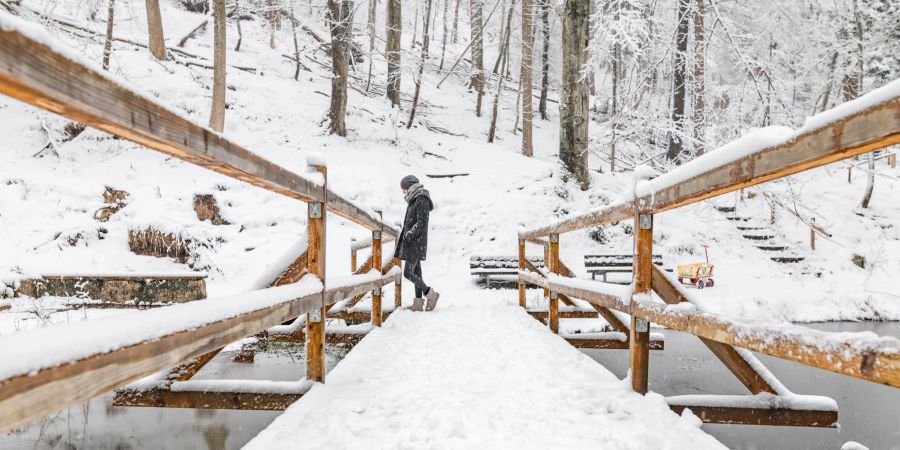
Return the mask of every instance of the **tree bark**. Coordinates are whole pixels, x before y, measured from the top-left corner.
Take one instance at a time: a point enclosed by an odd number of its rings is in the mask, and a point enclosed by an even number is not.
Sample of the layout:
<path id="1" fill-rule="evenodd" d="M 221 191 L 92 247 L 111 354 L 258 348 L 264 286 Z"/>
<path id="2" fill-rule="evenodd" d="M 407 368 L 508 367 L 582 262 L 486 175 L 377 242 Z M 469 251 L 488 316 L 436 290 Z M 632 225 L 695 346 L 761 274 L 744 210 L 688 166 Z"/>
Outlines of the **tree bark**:
<path id="1" fill-rule="evenodd" d="M 686 90 L 686 58 L 688 35 L 688 0 L 678 0 L 677 15 L 678 24 L 676 34 L 676 43 L 672 106 L 671 114 L 673 130 L 669 132 L 667 156 L 668 160 L 677 162 L 683 150 L 684 117 Z"/>
<path id="2" fill-rule="evenodd" d="M 588 117 L 589 99 L 586 78 L 581 71 L 586 62 L 587 54 L 590 0 L 566 0 L 563 21 L 562 37 L 563 41 L 562 70 L 562 82 L 559 108 L 560 120 L 560 142 L 559 155 L 565 167 L 573 174 L 583 190 L 587 189 L 589 185 L 588 160 Z"/>
<path id="3" fill-rule="evenodd" d="M 400 49 L 402 28 L 401 15 L 401 0 L 387 0 L 386 25 L 387 29 L 386 34 L 385 55 L 387 60 L 387 79 L 386 96 L 390 101 L 392 106 L 400 107 L 400 89 L 401 75 L 400 70 L 401 58 Z"/>
<path id="4" fill-rule="evenodd" d="M 148 47 L 152 55 L 158 60 L 162 60 L 166 59 L 166 50 L 160 10 L 159 4 L 159 0 L 145 0 L 148 28 Z"/>
<path id="5" fill-rule="evenodd" d="M 705 0 L 695 0 L 695 5 L 693 17 L 694 56 L 693 67 L 693 128 L 694 152 L 697 157 L 705 153 L 705 134 L 706 130 L 705 113 L 705 37 L 704 16 Z"/>
<path id="6" fill-rule="evenodd" d="M 330 29 L 331 43 L 332 74 L 331 85 L 331 102 L 329 112 L 329 133 L 341 136 L 346 136 L 346 126 L 345 121 L 347 102 L 347 94 L 349 63 L 349 47 L 348 43 L 350 26 L 350 15 L 353 7 L 352 0 L 328 0 L 327 4 L 326 21 Z"/>
<path id="7" fill-rule="evenodd" d="M 456 4 L 454 13 L 454 17 L 452 29 L 452 41 L 454 44 L 458 43 L 458 32 L 459 12 L 460 4 L 461 0 L 456 0 Z"/>
<path id="8" fill-rule="evenodd" d="M 295 68 L 294 79 L 296 82 L 299 78 L 299 74 L 301 69 L 300 54 L 299 44 L 298 39 L 297 24 L 297 20 L 294 14 L 294 6 L 292 1 L 290 8 L 290 15 L 292 30 L 292 37 L 294 49 Z M 238 24 L 240 23 L 238 20 Z"/>
<path id="9" fill-rule="evenodd" d="M 447 40 L 448 26 L 447 14 L 448 14 L 450 0 L 444 0 L 444 6 L 442 18 L 443 23 L 442 44 L 441 54 L 441 58 L 439 66 L 439 70 L 443 70 Z"/>
<path id="10" fill-rule="evenodd" d="M 375 52 L 376 27 L 377 7 L 377 0 L 369 0 L 369 5 L 367 21 L 367 30 L 369 38 L 369 61 L 368 74 L 366 86 L 366 92 L 368 93 L 371 84 L 373 64 L 373 56 Z"/>
<path id="11" fill-rule="evenodd" d="M 547 120 L 547 100 L 549 84 L 549 69 L 550 31 L 549 17 L 550 7 L 550 0 L 539 0 L 541 7 L 542 37 L 543 44 L 541 62 L 541 70 L 542 74 L 540 100 L 539 101 L 539 110 L 542 120 Z"/>
<path id="12" fill-rule="evenodd" d="M 532 82 L 533 28 L 534 5 L 533 0 L 523 0 L 522 15 L 522 50 L 521 73 L 522 87 L 521 85 L 523 105 L 522 150 L 522 154 L 526 156 L 533 156 L 532 127 L 533 113 Z"/>
<path id="13" fill-rule="evenodd" d="M 113 30 L 115 6 L 115 0 L 109 0 L 108 7 L 107 27 L 103 53 L 102 66 L 103 70 L 108 70 L 112 50 L 113 36 Z"/>
<path id="14" fill-rule="evenodd" d="M 275 38 L 275 34 L 276 28 L 280 29 L 280 24 L 276 27 L 276 22 L 280 15 L 278 14 L 277 7 L 275 4 L 275 0 L 267 0 L 266 3 L 267 8 L 266 11 L 266 15 L 270 30 L 270 40 L 269 44 L 272 49 L 276 48 Z"/>
<path id="15" fill-rule="evenodd" d="M 420 93 L 422 79 L 428 55 L 428 51 L 430 43 L 430 20 L 432 0 L 426 0 L 426 6 L 425 13 L 423 17 L 423 42 L 421 50 L 421 58 L 415 83 L 415 89 L 409 119 L 407 125 L 408 130 L 412 126 L 415 116 Z"/>
<path id="16" fill-rule="evenodd" d="M 222 132 L 224 127 L 226 85 L 226 21 L 225 0 L 213 0 L 214 34 L 213 89 L 212 103 L 209 126 L 215 131 Z"/>
<path id="17" fill-rule="evenodd" d="M 236 25 L 238 34 L 238 38 L 234 50 L 235 52 L 239 52 L 241 47 L 243 37 L 242 32 L 241 23 L 242 9 L 240 6 L 239 0 L 235 0 L 234 12 L 235 12 L 234 16 L 236 20 Z M 296 39 L 296 26 L 294 23 L 293 27 L 293 31 L 295 44 L 295 50 L 297 46 Z M 293 3 L 291 6 L 291 13 L 293 17 Z M 295 74 L 295 81 L 297 78 L 297 74 Z M 299 74 L 299 67 L 297 72 Z"/>
<path id="18" fill-rule="evenodd" d="M 480 118 L 484 89 L 484 82 L 483 43 L 482 20 L 483 16 L 482 5 L 482 0 L 470 0 L 470 22 L 472 46 L 471 54 L 472 56 L 473 72 L 471 76 L 470 85 L 477 92 L 476 111 L 476 116 Z"/>
<path id="19" fill-rule="evenodd" d="M 855 32 L 857 40 L 857 73 L 854 93 L 854 97 L 862 93 L 863 89 L 864 71 L 864 51 L 863 47 L 864 31 L 863 24 L 859 9 L 858 0 L 853 0 L 853 8 L 855 27 Z M 875 177 L 875 156 L 874 152 L 868 152 L 868 170 L 866 187 L 863 198 L 860 205 L 862 209 L 868 209 L 873 192 Z"/>

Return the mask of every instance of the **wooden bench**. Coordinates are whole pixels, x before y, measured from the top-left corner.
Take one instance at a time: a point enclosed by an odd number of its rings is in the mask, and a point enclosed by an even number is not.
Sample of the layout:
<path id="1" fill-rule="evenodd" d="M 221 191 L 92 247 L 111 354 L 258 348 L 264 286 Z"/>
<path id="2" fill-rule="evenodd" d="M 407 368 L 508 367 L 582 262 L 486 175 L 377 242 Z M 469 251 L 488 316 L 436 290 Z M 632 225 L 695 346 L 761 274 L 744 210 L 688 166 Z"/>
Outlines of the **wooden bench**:
<path id="1" fill-rule="evenodd" d="M 604 282 L 607 282 L 607 273 L 629 273 L 633 272 L 633 255 L 629 254 L 590 254 L 585 256 L 585 267 L 591 275 L 592 279 L 596 279 L 596 274 L 602 274 Z M 662 256 L 655 253 L 652 257 L 654 265 L 662 266 Z"/>
<path id="2" fill-rule="evenodd" d="M 517 276 L 519 271 L 518 262 L 519 264 L 518 256 L 472 256 L 470 259 L 470 268 L 472 276 L 477 276 L 485 280 L 486 286 L 489 289 L 491 285 L 490 276 Z M 540 269 L 544 269 L 544 262 L 543 257 L 531 257 L 527 259 L 536 267 Z"/>

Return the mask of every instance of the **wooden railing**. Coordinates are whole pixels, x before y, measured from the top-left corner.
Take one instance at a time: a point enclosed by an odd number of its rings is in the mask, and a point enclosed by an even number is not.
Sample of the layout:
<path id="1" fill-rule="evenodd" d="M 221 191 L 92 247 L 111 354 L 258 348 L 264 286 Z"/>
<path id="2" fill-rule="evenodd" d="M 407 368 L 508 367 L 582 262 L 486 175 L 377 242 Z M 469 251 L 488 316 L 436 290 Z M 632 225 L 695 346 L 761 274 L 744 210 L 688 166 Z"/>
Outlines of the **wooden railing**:
<path id="1" fill-rule="evenodd" d="M 219 405 L 223 407 L 265 409 L 273 403 L 283 404 L 301 395 L 296 386 L 286 387 L 280 398 L 268 384 L 262 392 L 254 392 L 250 383 L 208 382 L 198 391 L 172 390 L 173 384 L 186 382 L 228 344 L 306 314 L 304 333 L 307 354 L 306 379 L 310 382 L 325 381 L 325 309 L 341 300 L 373 293 L 372 325 L 381 325 L 381 287 L 386 284 L 399 282 L 399 269 L 385 269 L 381 253 L 382 238 L 395 238 L 399 231 L 383 222 L 379 215 L 340 196 L 327 188 L 327 171 L 323 165 L 312 165 L 313 173 L 304 177 L 277 165 L 123 85 L 54 46 L 40 31 L 6 16 L 0 24 L 0 93 L 185 161 L 308 204 L 308 248 L 266 289 L 153 310 L 11 334 L 0 339 L 0 433 L 165 369 L 167 383 L 150 393 L 154 406 Z M 326 213 L 332 213 L 372 230 L 372 262 L 354 277 L 328 282 L 325 272 Z M 119 404 L 141 404 L 132 388 L 116 395 Z M 235 391 L 235 385 L 250 386 L 250 392 Z"/>
<path id="2" fill-rule="evenodd" d="M 822 332 L 799 326 L 779 326 L 751 323 L 698 310 L 693 304 L 675 308 L 668 306 L 689 302 L 688 293 L 652 264 L 654 214 L 896 144 L 900 141 L 900 99 L 894 82 L 892 91 L 877 91 L 811 119 L 805 129 L 762 147 L 758 140 L 742 139 L 653 179 L 635 179 L 633 197 L 612 203 L 590 213 L 558 221 L 549 225 L 519 232 L 519 302 L 524 308 L 526 283 L 542 287 L 549 298 L 549 328 L 558 333 L 560 299 L 565 296 L 587 301 L 600 311 L 614 310 L 631 315 L 629 330 L 631 383 L 635 392 L 646 393 L 648 389 L 649 324 L 653 322 L 674 330 L 697 335 L 753 394 L 769 393 L 780 399 L 764 409 L 752 401 L 736 401 L 730 408 L 714 402 L 686 405 L 680 401 L 670 402 L 674 410 L 690 408 L 706 422 L 784 425 L 833 426 L 837 419 L 836 407 L 810 408 L 808 404 L 791 403 L 792 395 L 749 353 L 739 347 L 835 372 L 900 388 L 900 341 L 890 338 L 845 340 L 842 334 Z M 562 272 L 559 256 L 560 236 L 565 233 L 622 220 L 634 220 L 634 281 L 628 288 L 589 280 L 574 280 Z M 547 267 L 551 273 L 547 276 L 529 268 L 525 250 L 528 242 L 548 248 Z M 655 302 L 650 295 L 651 289 L 664 303 Z"/>

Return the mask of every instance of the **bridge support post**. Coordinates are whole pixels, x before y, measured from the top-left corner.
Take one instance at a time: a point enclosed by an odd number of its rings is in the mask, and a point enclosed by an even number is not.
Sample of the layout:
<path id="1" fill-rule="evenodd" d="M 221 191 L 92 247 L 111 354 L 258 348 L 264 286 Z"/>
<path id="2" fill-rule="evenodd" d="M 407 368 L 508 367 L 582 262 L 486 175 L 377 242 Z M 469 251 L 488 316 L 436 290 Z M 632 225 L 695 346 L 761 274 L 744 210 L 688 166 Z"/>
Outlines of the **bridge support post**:
<path id="1" fill-rule="evenodd" d="M 544 264 L 545 268 L 549 271 L 550 267 L 550 256 L 549 244 L 543 245 L 543 252 Z M 548 288 L 544 288 L 543 291 L 544 299 L 549 302 L 550 293 Z"/>
<path id="2" fill-rule="evenodd" d="M 651 287 L 651 281 L 653 265 L 652 260 L 653 214 L 640 213 L 635 216 L 634 231 L 635 238 L 634 253 L 634 296 L 631 300 L 632 312 L 634 309 L 635 297 L 643 295 L 649 295 Z M 630 328 L 630 370 L 633 390 L 642 394 L 646 394 L 648 390 L 649 360 L 649 322 L 632 314 Z"/>
<path id="3" fill-rule="evenodd" d="M 558 274 L 560 270 L 559 265 L 559 234 L 551 234 L 549 237 L 549 260 L 545 260 L 547 268 L 550 273 Z M 549 326 L 552 332 L 558 334 L 559 332 L 559 304 L 558 293 L 554 291 L 549 291 Z"/>
<path id="4" fill-rule="evenodd" d="M 324 202 L 309 202 L 308 207 L 308 242 L 307 265 L 308 273 L 319 277 L 323 285 L 322 305 L 308 314 L 306 326 L 307 379 L 313 381 L 324 382 L 325 372 L 325 353 L 324 349 L 325 337 L 325 323 L 326 309 L 324 303 L 324 288 L 326 277 L 325 269 L 326 227 L 326 208 Z M 323 166 L 312 166 L 313 169 L 323 174 L 326 180 L 323 190 L 323 195 L 327 194 L 327 169 Z"/>
<path id="5" fill-rule="evenodd" d="M 357 250 L 355 250 L 351 249 L 351 273 L 352 273 L 356 272 L 357 268 Z"/>
<path id="6" fill-rule="evenodd" d="M 395 293 L 395 300 L 394 302 L 395 306 L 395 310 L 402 308 L 402 278 L 398 278 L 394 283 Z M 402 271 L 402 261 L 398 258 L 394 258 L 394 265 Z"/>
<path id="7" fill-rule="evenodd" d="M 381 230 L 372 230 L 372 265 L 378 272 L 383 274 L 382 255 L 382 234 Z M 378 327 L 382 326 L 382 289 L 380 285 L 373 291 L 372 296 L 371 321 L 372 325 Z"/>
<path id="8" fill-rule="evenodd" d="M 524 271 L 526 269 L 525 262 L 526 258 L 525 245 L 525 239 L 518 239 L 518 267 L 520 271 Z M 525 283 L 520 279 L 518 282 L 519 305 L 523 308 L 526 308 Z"/>

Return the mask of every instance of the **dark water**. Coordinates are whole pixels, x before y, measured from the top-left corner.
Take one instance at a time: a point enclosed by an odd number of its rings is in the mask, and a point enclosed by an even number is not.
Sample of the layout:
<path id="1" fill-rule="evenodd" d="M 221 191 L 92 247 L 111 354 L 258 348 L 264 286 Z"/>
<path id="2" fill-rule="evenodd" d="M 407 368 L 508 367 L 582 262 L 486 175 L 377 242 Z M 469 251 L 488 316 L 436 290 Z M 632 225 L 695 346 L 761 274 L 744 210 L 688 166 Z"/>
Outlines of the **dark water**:
<path id="1" fill-rule="evenodd" d="M 112 406 L 113 394 L 108 394 L 52 416 L 40 420 L 22 429 L 0 436 L 0 449 L 236 449 L 242 447 L 277 417 L 281 412 L 261 411 L 202 410 L 168 408 L 125 408 Z M 221 353 L 196 375 L 195 379 L 265 379 L 281 381 L 296 380 L 305 377 L 305 357 L 301 346 L 282 346 L 263 353 L 257 353 L 253 364 L 231 362 L 232 353 Z M 327 362 L 329 371 L 347 351 L 339 348 L 327 348 Z"/>
<path id="2" fill-rule="evenodd" d="M 704 429 L 730 448 L 743 449 L 839 449 L 846 441 L 856 441 L 872 449 L 900 449 L 900 389 L 884 386 L 764 355 L 757 354 L 761 361 L 792 391 L 799 394 L 823 395 L 834 398 L 839 406 L 839 429 L 734 425 L 703 425 Z M 651 351 L 650 370 L 650 389 L 665 395 L 702 394 L 748 394 L 746 390 L 695 336 L 664 330 L 666 337 L 665 351 Z M 900 322 L 840 322 L 813 324 L 807 326 L 828 331 L 872 331 L 880 335 L 900 337 Z M 627 372 L 628 356 L 626 351 L 587 350 L 584 352 L 603 364 L 621 378 Z"/>
<path id="3" fill-rule="evenodd" d="M 244 445 L 277 417 L 279 412 L 112 407 L 112 395 L 105 395 L 0 437 L 0 449 L 235 449 Z M 840 429 L 725 425 L 704 425 L 704 429 L 730 448 L 747 449 L 838 449 L 845 441 L 857 441 L 873 449 L 900 449 L 900 390 L 765 356 L 757 355 L 788 388 L 797 393 L 829 396 L 838 401 Z M 710 393 L 745 394 L 746 390 L 694 336 L 666 331 L 666 351 L 651 353 L 651 389 L 666 395 Z M 196 378 L 234 378 L 288 380 L 302 378 L 305 365 L 302 350 L 295 347 L 282 347 L 270 352 L 258 353 L 254 364 L 238 364 L 230 361 L 231 354 L 222 354 L 201 371 Z M 900 322 L 875 323 L 813 323 L 813 327 L 833 331 L 873 331 L 878 334 L 900 336 Z M 627 370 L 627 351 L 586 350 L 585 352 L 622 378 Z M 329 347 L 328 366 L 333 367 L 346 351 Z"/>

